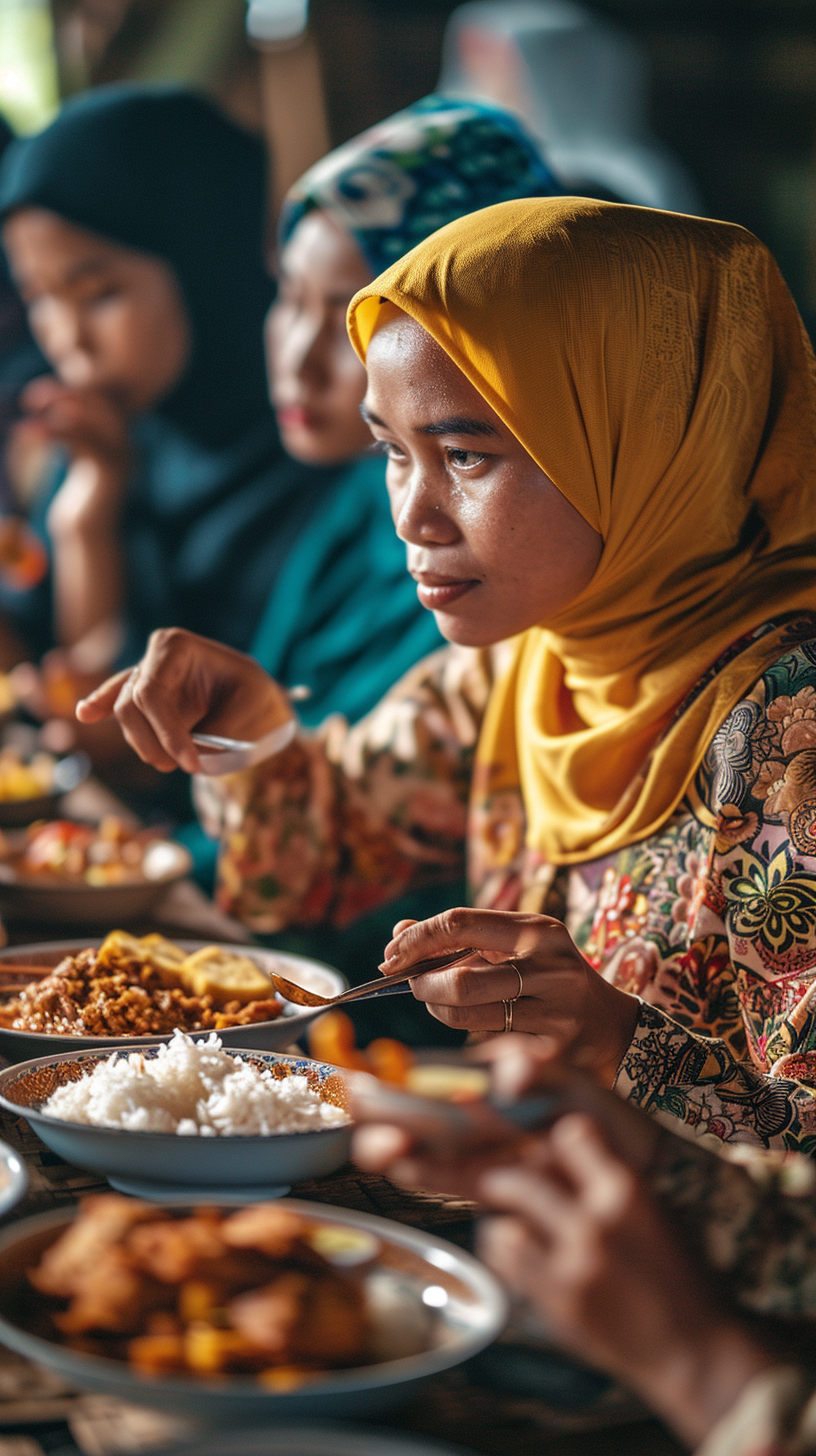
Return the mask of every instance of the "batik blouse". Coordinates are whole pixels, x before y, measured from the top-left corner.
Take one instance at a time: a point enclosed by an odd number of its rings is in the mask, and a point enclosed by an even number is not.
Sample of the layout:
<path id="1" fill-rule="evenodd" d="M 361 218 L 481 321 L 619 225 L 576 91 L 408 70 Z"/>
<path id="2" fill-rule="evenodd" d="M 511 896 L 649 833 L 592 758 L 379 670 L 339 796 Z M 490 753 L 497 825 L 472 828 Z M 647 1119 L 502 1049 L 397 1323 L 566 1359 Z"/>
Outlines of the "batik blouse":
<path id="1" fill-rule="evenodd" d="M 497 665 L 496 654 L 448 646 L 416 666 L 367 718 L 352 728 L 337 717 L 246 774 L 199 781 L 199 797 L 210 826 L 222 832 L 218 902 L 257 932 L 275 932 L 286 926 L 342 925 L 415 886 L 459 878 L 466 858 L 474 905 L 553 914 L 564 920 L 586 958 L 608 981 L 641 998 L 636 1032 L 617 1072 L 618 1093 L 699 1136 L 775 1149 L 816 1150 L 816 709 L 816 616 L 790 620 L 781 654 L 728 716 L 710 745 L 690 792 L 656 835 L 601 859 L 557 869 L 525 847 L 525 807 L 517 791 L 492 794 L 472 781 L 474 749 Z M 706 681 L 744 645 L 738 642 L 706 676 Z"/>

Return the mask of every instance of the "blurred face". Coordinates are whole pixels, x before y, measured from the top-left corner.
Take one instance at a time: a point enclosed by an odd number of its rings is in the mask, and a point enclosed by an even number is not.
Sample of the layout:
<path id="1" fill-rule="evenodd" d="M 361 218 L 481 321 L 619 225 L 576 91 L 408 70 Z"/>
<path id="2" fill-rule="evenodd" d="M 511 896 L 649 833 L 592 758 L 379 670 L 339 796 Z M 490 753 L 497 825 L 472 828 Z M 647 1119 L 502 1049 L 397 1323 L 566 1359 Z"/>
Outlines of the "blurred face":
<path id="1" fill-rule="evenodd" d="M 33 334 L 60 379 L 70 387 L 100 390 L 112 397 L 127 414 L 140 413 L 166 396 L 183 373 L 190 351 L 190 333 L 181 293 L 171 268 L 156 257 L 112 243 L 74 225 L 45 209 L 27 208 L 13 214 L 3 226 L 3 241 L 17 285 L 25 302 Z"/>
<path id="2" fill-rule="evenodd" d="M 571 505 L 446 354 L 418 324 L 400 313 L 377 330 L 367 352 L 368 387 L 363 410 L 388 459 L 387 482 L 396 532 L 407 543 L 408 564 L 422 604 L 434 612 L 440 630 L 450 640 L 469 646 L 485 646 L 552 619 L 589 584 L 601 555 L 603 540 Z"/>
<path id="3" fill-rule="evenodd" d="M 372 441 L 358 410 L 366 389 L 366 374 L 349 341 L 346 330 L 346 312 L 352 296 L 372 279 L 371 271 L 353 238 L 327 214 L 317 211 L 308 215 L 298 225 L 281 256 L 279 294 L 266 323 L 267 362 L 273 401 L 284 446 L 293 457 L 314 464 L 335 464 L 355 457 Z"/>

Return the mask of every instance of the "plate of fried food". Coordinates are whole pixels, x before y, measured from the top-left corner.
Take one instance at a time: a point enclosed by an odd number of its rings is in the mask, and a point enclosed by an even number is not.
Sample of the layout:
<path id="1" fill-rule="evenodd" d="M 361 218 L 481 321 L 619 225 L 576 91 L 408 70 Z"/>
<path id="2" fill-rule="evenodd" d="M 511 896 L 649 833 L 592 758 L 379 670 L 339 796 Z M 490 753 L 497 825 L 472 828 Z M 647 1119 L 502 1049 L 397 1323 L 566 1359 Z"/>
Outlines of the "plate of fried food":
<path id="1" fill-rule="evenodd" d="M 188 875 L 193 864 L 187 848 L 150 830 L 134 830 L 116 815 L 105 817 L 98 826 L 66 820 L 32 823 L 27 830 L 3 835 L 0 841 L 0 909 L 6 918 L 103 926 L 119 920 L 127 922 L 144 916 L 170 885 Z"/>
<path id="2" fill-rule="evenodd" d="M 225 1048 L 216 1034 L 197 1041 L 177 1030 L 170 1042 L 110 1052 L 87 1051 L 36 1059 L 0 1071 L 0 1106 L 26 1120 L 46 1146 L 71 1163 L 100 1172 L 121 1192 L 162 1202 L 254 1202 L 289 1192 L 293 1182 L 327 1175 L 343 1165 L 350 1153 L 351 1127 L 344 1076 L 332 1066 L 306 1058 Z"/>
<path id="3" fill-rule="evenodd" d="M 173 942 L 155 934 L 138 938 L 118 929 L 102 940 L 75 940 L 9 948 L 0 953 L 0 1044 L 7 1059 L 14 1062 L 59 1052 L 167 1041 L 176 1029 L 192 1034 L 217 1032 L 224 1044 L 259 1050 L 275 1050 L 289 1045 L 320 1011 L 287 1003 L 274 989 L 275 974 L 328 998 L 348 988 L 340 973 L 314 960 L 252 946 L 210 945 L 200 941 Z"/>
<path id="4" fill-rule="evenodd" d="M 0 746 L 0 828 L 26 825 L 56 813 L 60 796 L 77 787 L 87 776 L 90 770 L 90 760 L 85 753 L 75 753 L 62 757 L 41 749 L 34 749 L 28 753 L 11 741 Z"/>
<path id="5" fill-rule="evenodd" d="M 124 1399 L 224 1423 L 373 1412 L 415 1394 L 419 1383 L 470 1358 L 497 1337 L 506 1317 L 506 1299 L 492 1275 L 472 1257 L 430 1234 L 355 1211 L 291 1200 L 230 1210 L 211 1206 L 169 1210 L 111 1193 L 88 1197 L 79 1208 L 20 1221 L 0 1234 L 0 1342 L 85 1388 L 100 1390 Z"/>

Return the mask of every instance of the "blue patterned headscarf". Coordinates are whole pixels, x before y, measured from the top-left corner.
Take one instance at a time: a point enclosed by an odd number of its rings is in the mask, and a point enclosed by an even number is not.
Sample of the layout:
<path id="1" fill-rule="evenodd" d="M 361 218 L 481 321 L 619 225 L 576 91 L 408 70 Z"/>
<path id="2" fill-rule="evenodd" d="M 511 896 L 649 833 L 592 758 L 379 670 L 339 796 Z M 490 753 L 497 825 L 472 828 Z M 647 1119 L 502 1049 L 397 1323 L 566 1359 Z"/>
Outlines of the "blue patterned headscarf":
<path id="1" fill-rule="evenodd" d="M 531 138 L 515 118 L 496 107 L 432 94 L 334 150 L 306 172 L 287 194 L 281 218 L 280 240 L 283 247 L 302 218 L 313 210 L 326 210 L 353 234 L 375 276 L 429 235 L 459 217 L 500 202 L 522 198 L 559 195 L 563 192 Z"/>

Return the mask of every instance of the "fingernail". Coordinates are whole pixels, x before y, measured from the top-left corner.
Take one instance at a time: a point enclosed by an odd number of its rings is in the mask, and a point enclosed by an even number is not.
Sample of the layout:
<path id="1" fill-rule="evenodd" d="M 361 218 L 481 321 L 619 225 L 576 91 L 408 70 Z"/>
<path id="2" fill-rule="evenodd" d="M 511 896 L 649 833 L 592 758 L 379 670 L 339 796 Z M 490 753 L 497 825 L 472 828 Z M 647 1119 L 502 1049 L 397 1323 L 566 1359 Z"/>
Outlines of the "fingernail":
<path id="1" fill-rule="evenodd" d="M 388 957 L 381 963 L 380 963 L 378 968 L 384 973 L 386 973 L 394 968 L 399 957 L 391 955 L 393 956 Z"/>

